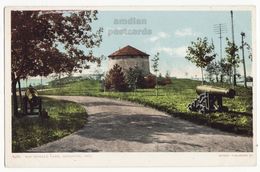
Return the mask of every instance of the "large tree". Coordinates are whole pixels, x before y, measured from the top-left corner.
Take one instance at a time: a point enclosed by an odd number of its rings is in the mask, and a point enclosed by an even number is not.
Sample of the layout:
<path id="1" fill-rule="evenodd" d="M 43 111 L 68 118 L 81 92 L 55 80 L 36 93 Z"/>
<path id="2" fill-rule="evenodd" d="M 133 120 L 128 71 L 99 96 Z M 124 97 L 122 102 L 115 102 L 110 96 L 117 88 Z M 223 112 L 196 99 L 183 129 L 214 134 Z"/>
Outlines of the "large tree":
<path id="1" fill-rule="evenodd" d="M 101 58 L 93 55 L 92 48 L 99 47 L 102 40 L 102 28 L 98 28 L 94 31 L 91 25 L 97 18 L 97 10 L 92 11 L 11 11 L 11 64 L 13 105 L 14 114 L 17 114 L 17 105 L 16 86 L 20 79 L 24 79 L 30 76 L 46 76 L 52 73 L 68 73 L 90 67 L 88 62 L 96 62 L 100 63 Z M 83 47 L 89 51 L 87 52 L 79 47 Z"/>
<path id="2" fill-rule="evenodd" d="M 188 54 L 184 57 L 187 59 L 196 65 L 196 66 L 201 68 L 202 81 L 202 85 L 204 81 L 203 70 L 215 57 L 216 55 L 214 52 L 214 46 L 212 43 L 210 46 L 206 37 L 204 38 L 197 38 L 197 40 L 196 42 L 192 41 L 191 44 L 191 46 L 188 46 L 187 53 Z"/>

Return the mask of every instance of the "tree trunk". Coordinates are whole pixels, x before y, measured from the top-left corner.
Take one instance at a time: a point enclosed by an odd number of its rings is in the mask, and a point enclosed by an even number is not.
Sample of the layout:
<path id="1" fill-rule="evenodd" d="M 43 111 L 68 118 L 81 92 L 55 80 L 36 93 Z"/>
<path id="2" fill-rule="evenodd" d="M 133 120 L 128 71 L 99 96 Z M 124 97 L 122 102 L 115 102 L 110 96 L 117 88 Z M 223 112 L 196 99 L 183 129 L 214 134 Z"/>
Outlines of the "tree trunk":
<path id="1" fill-rule="evenodd" d="M 201 68 L 202 80 L 202 85 L 204 85 L 204 79 L 203 72 L 203 68 Z"/>
<path id="2" fill-rule="evenodd" d="M 156 97 L 158 97 L 158 86 L 157 73 L 156 74 Z"/>
<path id="3" fill-rule="evenodd" d="M 11 87 L 12 91 L 12 95 L 13 107 L 13 114 L 14 116 L 18 116 L 18 105 L 16 92 L 16 88 L 17 80 L 16 81 L 15 76 L 13 72 L 12 74 L 12 89 Z"/>
<path id="4" fill-rule="evenodd" d="M 236 83 L 236 66 L 234 64 L 234 71 L 233 82 L 233 86 L 234 86 L 238 85 Z"/>
<path id="5" fill-rule="evenodd" d="M 229 84 L 232 85 L 232 71 L 230 71 L 229 76 Z"/>
<path id="6" fill-rule="evenodd" d="M 23 102 L 21 88 L 20 79 L 16 82 L 18 82 L 19 96 L 20 100 L 20 107 L 22 110 L 23 106 Z"/>

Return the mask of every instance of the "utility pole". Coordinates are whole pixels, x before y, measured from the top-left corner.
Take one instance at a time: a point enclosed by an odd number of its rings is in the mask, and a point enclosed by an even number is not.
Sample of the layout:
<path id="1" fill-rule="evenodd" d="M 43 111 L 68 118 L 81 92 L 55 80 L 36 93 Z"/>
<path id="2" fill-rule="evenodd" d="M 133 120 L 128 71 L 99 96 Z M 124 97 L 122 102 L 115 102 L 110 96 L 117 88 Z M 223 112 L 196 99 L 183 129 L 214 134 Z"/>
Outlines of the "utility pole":
<path id="1" fill-rule="evenodd" d="M 220 59 L 222 59 L 222 40 L 223 36 L 222 35 L 227 32 L 226 24 L 215 24 L 213 28 L 214 32 L 219 35 L 220 43 L 220 51 L 219 56 L 220 54 Z"/>
<path id="2" fill-rule="evenodd" d="M 232 40 L 233 48 L 235 45 L 234 35 L 234 31 L 233 16 L 233 12 L 231 9 L 231 21 L 232 35 Z M 233 85 L 235 88 L 236 84 L 236 66 L 234 63 L 233 68 Z M 235 54 L 232 54 L 233 57 L 231 58 L 235 59 Z"/>
<path id="3" fill-rule="evenodd" d="M 222 37 L 223 39 L 222 35 L 227 32 L 227 29 L 226 24 L 215 24 L 213 28 L 214 32 L 219 35 L 220 43 L 220 51 L 219 55 L 220 59 L 219 60 L 223 59 L 222 58 Z M 223 76 L 224 75 L 220 74 L 220 81 L 222 84 L 223 80 Z M 216 59 L 215 60 L 216 62 Z"/>
<path id="4" fill-rule="evenodd" d="M 245 63 L 244 52 L 244 40 L 245 34 L 246 33 L 242 32 L 241 33 L 242 43 L 241 41 L 242 45 L 241 44 L 242 52 L 243 64 L 244 72 L 244 86 L 247 88 L 246 71 Z"/>

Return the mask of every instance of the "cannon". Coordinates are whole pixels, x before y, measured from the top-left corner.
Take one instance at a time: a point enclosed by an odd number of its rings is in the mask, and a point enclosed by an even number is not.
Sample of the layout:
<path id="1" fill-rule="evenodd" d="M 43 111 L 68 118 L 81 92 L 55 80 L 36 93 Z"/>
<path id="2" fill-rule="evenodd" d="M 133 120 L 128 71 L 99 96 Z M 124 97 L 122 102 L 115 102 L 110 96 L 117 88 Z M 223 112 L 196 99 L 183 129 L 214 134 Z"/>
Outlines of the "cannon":
<path id="1" fill-rule="evenodd" d="M 196 99 L 191 103 L 188 105 L 188 109 L 191 111 L 193 111 L 201 113 L 219 112 L 228 111 L 228 108 L 224 106 L 223 107 L 223 102 L 222 98 L 225 97 L 230 98 L 234 98 L 236 93 L 235 94 L 235 90 L 231 89 L 227 89 L 219 87 L 210 86 L 206 85 L 201 85 L 203 86 L 198 86 L 196 87 L 196 91 L 198 95 L 197 99 Z"/>
<path id="2" fill-rule="evenodd" d="M 34 110 L 37 110 L 37 114 L 41 115 L 42 111 L 42 102 L 41 98 L 40 98 L 37 90 L 30 85 L 28 89 L 25 91 L 25 95 L 23 99 L 23 105 L 24 103 L 23 111 L 24 109 L 24 114 L 28 114 L 28 104 L 30 109 L 30 114 L 34 114 Z"/>

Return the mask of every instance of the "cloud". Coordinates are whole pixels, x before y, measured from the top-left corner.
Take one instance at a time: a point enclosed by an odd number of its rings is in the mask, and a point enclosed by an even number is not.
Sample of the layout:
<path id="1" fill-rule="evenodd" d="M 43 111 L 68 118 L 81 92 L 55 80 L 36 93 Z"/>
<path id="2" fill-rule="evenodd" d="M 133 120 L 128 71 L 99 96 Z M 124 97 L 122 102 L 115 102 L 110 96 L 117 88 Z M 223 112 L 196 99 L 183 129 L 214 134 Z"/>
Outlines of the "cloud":
<path id="1" fill-rule="evenodd" d="M 171 36 L 167 33 L 165 32 L 160 32 L 158 33 L 154 36 L 153 36 L 148 39 L 152 42 L 155 42 L 161 39 L 167 38 Z"/>
<path id="2" fill-rule="evenodd" d="M 180 46 L 182 47 L 173 48 L 173 50 L 178 57 L 182 57 L 186 56 L 186 52 L 187 48 L 186 46 Z"/>
<path id="3" fill-rule="evenodd" d="M 163 47 L 157 48 L 158 53 L 159 52 L 163 52 L 171 56 L 183 57 L 186 56 L 186 52 L 187 46 L 182 46 L 178 47 L 172 47 L 174 48 L 168 47 Z"/>
<path id="4" fill-rule="evenodd" d="M 174 53 L 173 49 L 169 47 L 160 47 L 162 48 L 158 48 L 157 51 L 159 52 L 163 52 L 169 55 L 173 55 Z"/>
<path id="5" fill-rule="evenodd" d="M 175 35 L 179 37 L 190 36 L 197 36 L 200 34 L 198 33 L 192 32 L 194 31 L 190 28 L 183 28 L 185 29 L 177 30 L 175 31 Z"/>
<path id="6" fill-rule="evenodd" d="M 170 75 L 178 78 L 187 78 L 200 79 L 201 77 L 201 73 L 200 69 L 194 66 L 186 66 L 183 68 L 184 67 L 176 68 L 175 68 L 170 71 Z"/>

